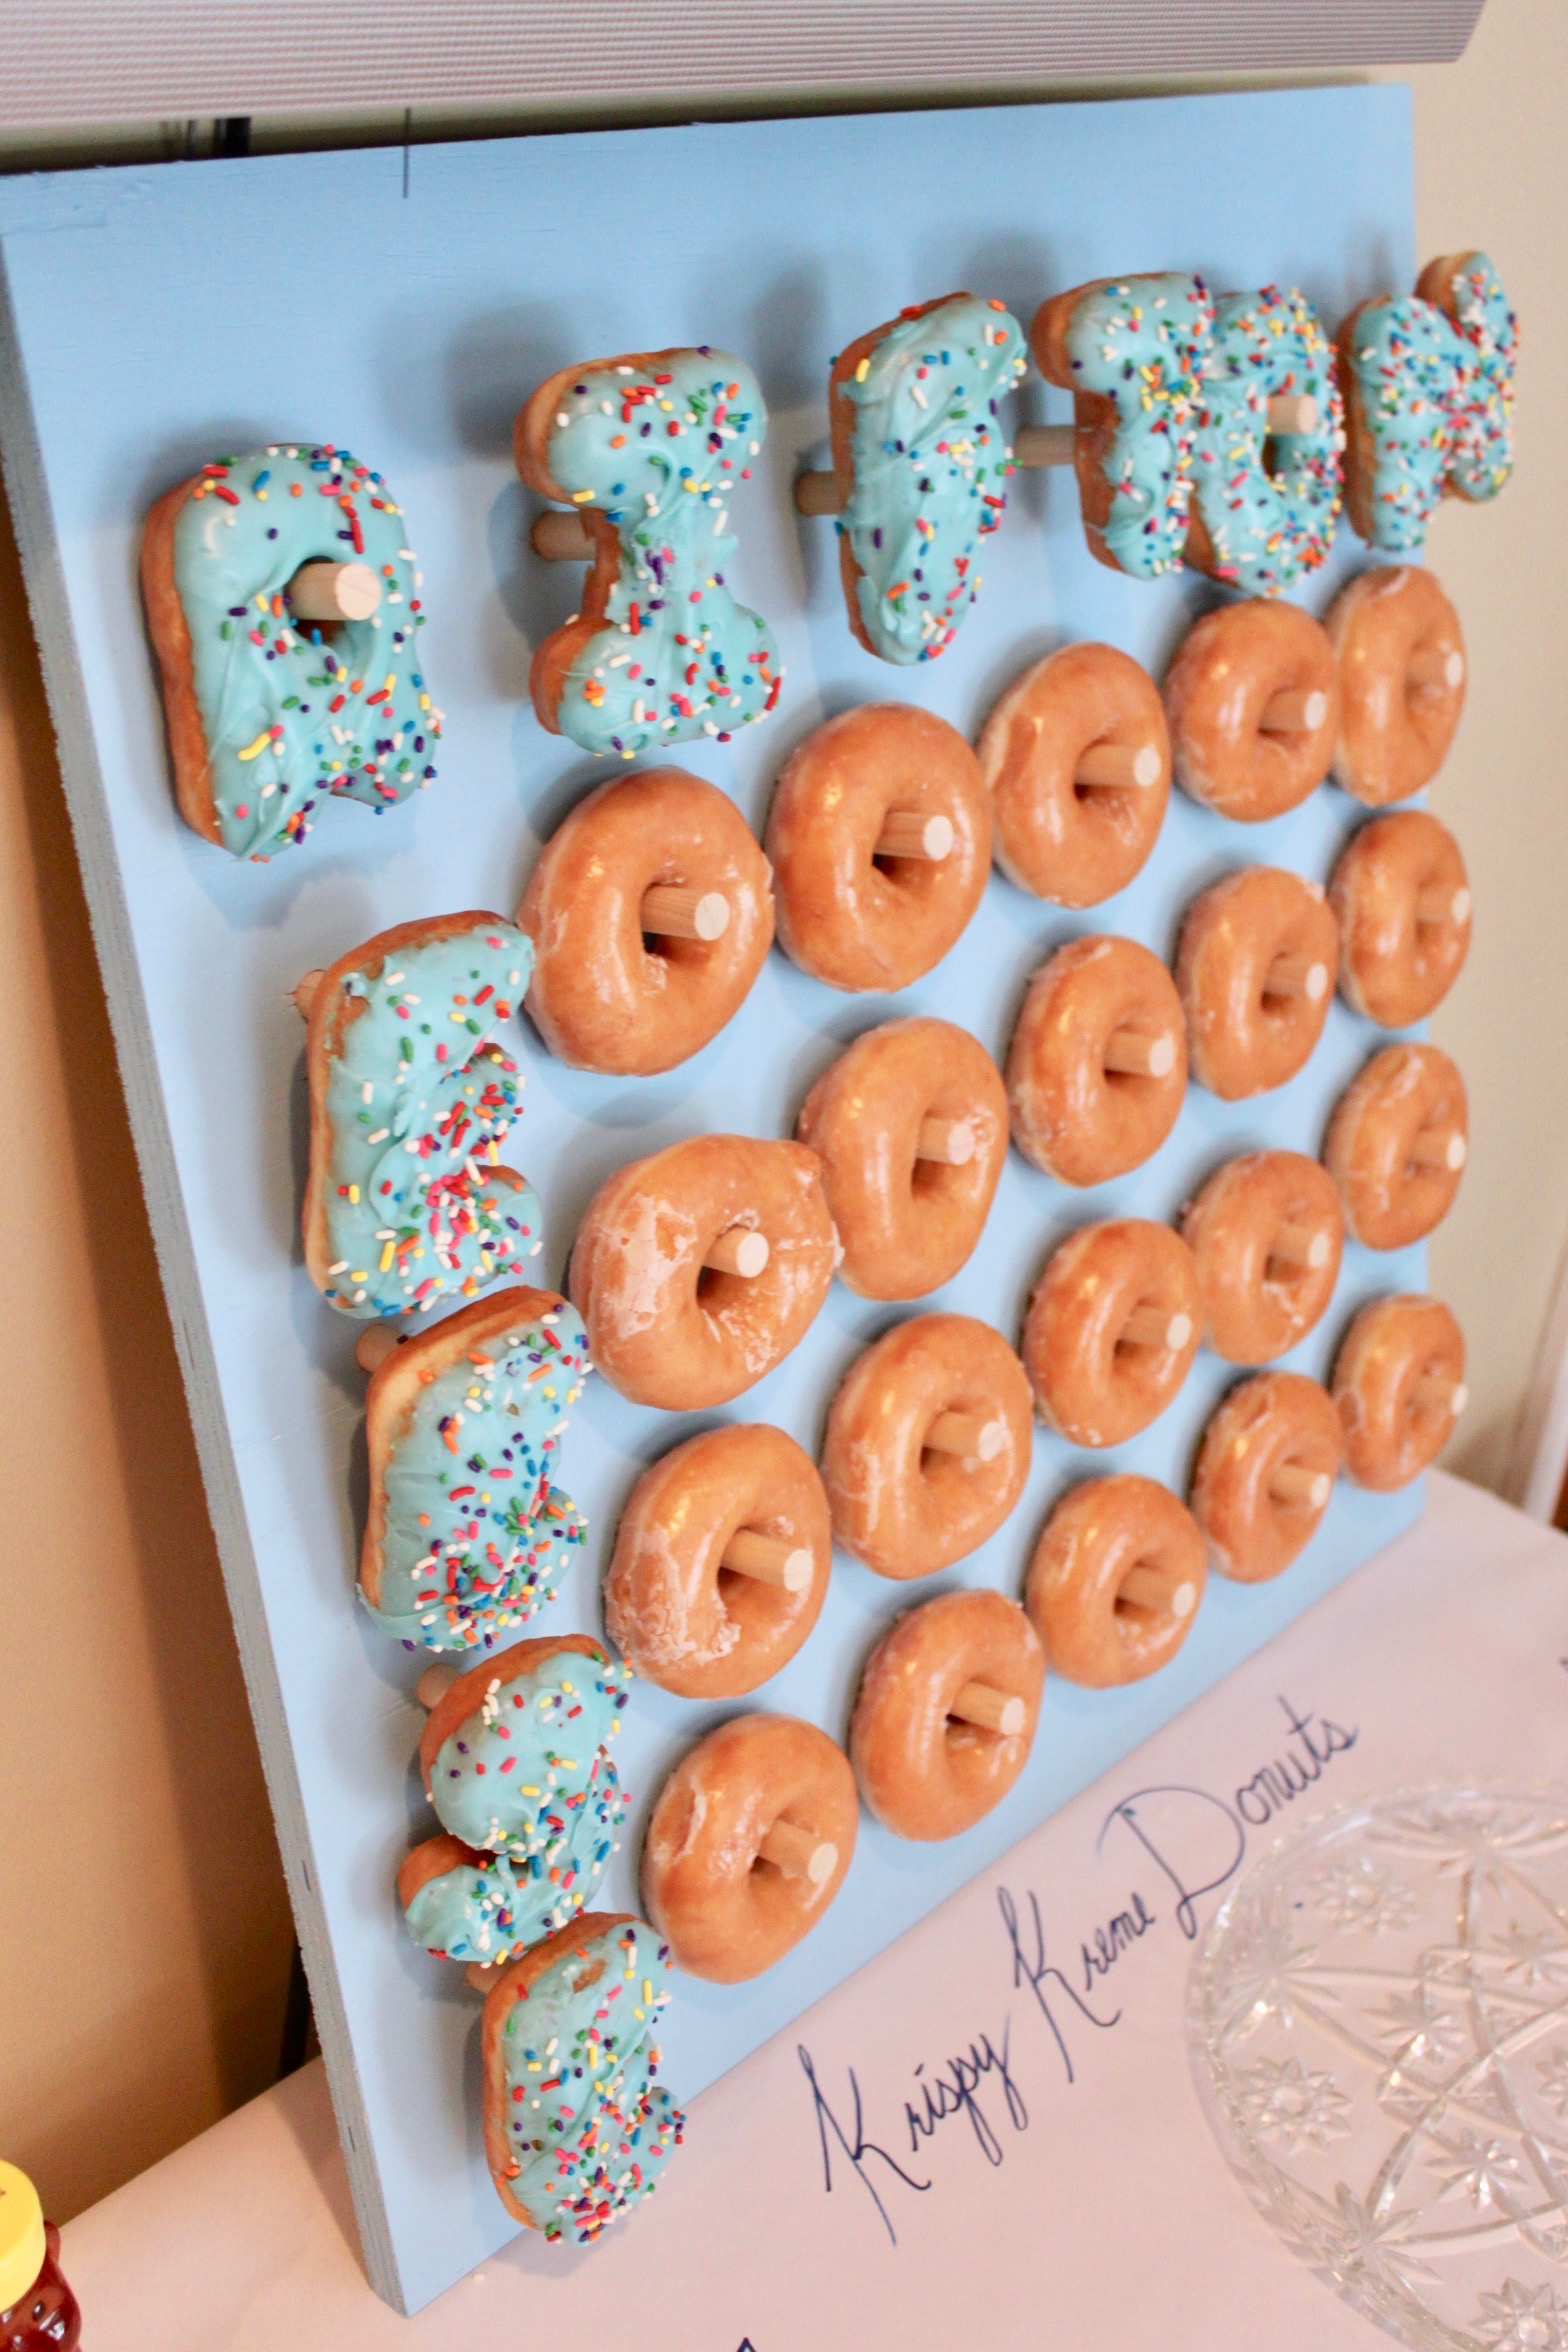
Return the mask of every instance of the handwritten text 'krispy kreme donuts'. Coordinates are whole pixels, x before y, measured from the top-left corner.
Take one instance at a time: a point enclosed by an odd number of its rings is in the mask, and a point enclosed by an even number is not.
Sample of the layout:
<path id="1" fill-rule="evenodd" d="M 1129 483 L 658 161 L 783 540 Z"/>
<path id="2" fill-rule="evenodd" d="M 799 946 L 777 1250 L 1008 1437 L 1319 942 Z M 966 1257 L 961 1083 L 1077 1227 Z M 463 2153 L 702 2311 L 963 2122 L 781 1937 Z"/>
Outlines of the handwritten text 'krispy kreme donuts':
<path id="1" fill-rule="evenodd" d="M 856 2068 L 848 2064 L 832 2088 L 809 2048 L 797 2047 L 819 2140 L 825 2192 L 856 2182 L 894 2245 L 912 2195 L 924 2195 L 935 2185 L 931 2159 L 947 2125 L 962 2120 L 988 2166 L 1002 2165 L 1011 2140 L 1029 2129 L 1040 2036 L 1068 2086 L 1078 2083 L 1081 2055 L 1097 2036 L 1117 2029 L 1126 2013 L 1116 1979 L 1121 1961 L 1147 1936 L 1175 1930 L 1190 1943 L 1204 1923 L 1198 1906 L 1232 1881 L 1247 1854 L 1250 1832 L 1268 1827 L 1358 1742 L 1359 1730 L 1279 1698 L 1287 1729 L 1275 1753 L 1223 1795 L 1195 1785 L 1168 1783 L 1134 1790 L 1110 1807 L 1096 1839 L 1096 1853 L 1117 1870 L 1116 1909 L 1073 1932 L 1049 1933 L 1039 1895 L 998 1885 L 996 1895 L 1012 1989 L 1027 1999 L 913 2067 L 900 2113 L 869 2117 Z"/>

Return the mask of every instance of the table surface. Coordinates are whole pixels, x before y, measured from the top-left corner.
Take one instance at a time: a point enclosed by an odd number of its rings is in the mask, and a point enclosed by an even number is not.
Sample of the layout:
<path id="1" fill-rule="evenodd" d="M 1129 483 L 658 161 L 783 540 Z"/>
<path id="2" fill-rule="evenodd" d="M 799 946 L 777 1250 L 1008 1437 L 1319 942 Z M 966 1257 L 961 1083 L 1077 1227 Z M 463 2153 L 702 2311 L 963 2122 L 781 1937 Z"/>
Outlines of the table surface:
<path id="1" fill-rule="evenodd" d="M 1270 2352 L 1367 2352 L 1383 2338 L 1276 2243 L 1211 2141 L 1194 2085 L 1184 2017 L 1192 1954 L 1236 1870 L 1301 1821 L 1380 1790 L 1474 1777 L 1533 1783 L 1562 1778 L 1568 1693 L 1568 1551 L 1566 1540 L 1475 1489 L 1438 1475 L 1425 1518 L 1122 1763 L 694 2104 L 684 2148 L 658 2197 L 596 2247 L 578 2253 L 523 2238 L 408 2321 L 376 2300 L 360 2268 L 344 2171 L 321 2066 L 307 2067 L 66 2227 L 64 2262 L 83 2304 L 92 2352 L 343 2352 L 343 2347 L 457 2347 L 484 2333 L 588 2352 L 636 2314 L 640 2352 L 864 2352 L 950 2341 L 1039 2341 L 1044 2310 L 1050 2342 L 1254 2352 L 1258 2314 L 1268 2313 Z"/>

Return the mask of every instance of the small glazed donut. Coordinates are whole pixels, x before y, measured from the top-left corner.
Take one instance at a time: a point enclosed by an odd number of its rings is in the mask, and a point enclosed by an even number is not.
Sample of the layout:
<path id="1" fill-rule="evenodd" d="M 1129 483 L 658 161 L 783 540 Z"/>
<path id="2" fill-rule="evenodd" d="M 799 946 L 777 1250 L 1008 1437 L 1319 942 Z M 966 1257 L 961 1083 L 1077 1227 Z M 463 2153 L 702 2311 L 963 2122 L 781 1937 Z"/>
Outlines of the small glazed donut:
<path id="1" fill-rule="evenodd" d="M 1376 1054 L 1342 1095 L 1332 1115 L 1324 1144 L 1324 1162 L 1339 1191 L 1348 1228 L 1356 1240 L 1375 1249 L 1399 1249 L 1431 1232 L 1451 1208 L 1467 1155 L 1467 1098 L 1462 1076 L 1449 1056 L 1429 1044 L 1397 1044 Z"/>
<path id="2" fill-rule="evenodd" d="M 642 1892 L 650 1917 L 665 1936 L 676 1964 L 688 1974 L 719 1984 L 746 1981 L 774 1965 L 814 1927 L 833 1901 L 850 1866 L 859 1823 L 855 1778 L 844 1752 L 819 1727 L 784 1715 L 750 1715 L 725 1722 L 697 1743 L 664 1782 L 649 1823 L 642 1859 Z"/>
<path id="3" fill-rule="evenodd" d="M 985 1049 L 967 1031 L 932 1017 L 895 1018 L 859 1038 L 812 1086 L 797 1121 L 797 1140 L 820 1156 L 828 1204 L 843 1252 L 838 1274 L 858 1295 L 881 1300 L 908 1299 L 932 1292 L 960 1272 L 980 1238 L 1006 1158 L 1009 1107 L 1001 1076 Z"/>
<path id="4" fill-rule="evenodd" d="M 1207 1577 L 1204 1535 L 1185 1506 L 1159 1482 L 1129 1473 L 1088 1480 L 1069 1491 L 1051 1513 L 1032 1555 L 1024 1604 L 1042 1643 L 1048 1670 L 1085 1687 L 1107 1688 L 1142 1679 L 1169 1662 L 1189 1632 Z"/>
<path id="5" fill-rule="evenodd" d="M 1326 1510 L 1343 1457 L 1344 1443 L 1337 1411 L 1325 1388 L 1301 1374 L 1275 1371 L 1245 1380 L 1228 1394 L 1206 1427 L 1194 1474 L 1189 1506 L 1207 1541 L 1212 1564 L 1230 1580 L 1249 1583 L 1265 1581 L 1281 1573 L 1305 1548 Z"/>
<path id="6" fill-rule="evenodd" d="M 1101 935 L 1079 938 L 1059 949 L 1032 977 L 1011 1041 L 1005 1072 L 1015 1145 L 1027 1160 L 1060 1182 L 1086 1188 L 1143 1164 L 1164 1143 L 1179 1115 L 1187 1079 L 1187 1049 L 1181 1002 L 1169 971 L 1147 948 L 1127 938 Z"/>
<path id="7" fill-rule="evenodd" d="M 262 862 L 308 833 L 316 806 L 327 797 L 349 797 L 378 814 L 429 784 L 443 720 L 428 691 L 417 637 L 427 618 L 404 518 L 381 476 L 331 446 L 278 445 L 210 463 L 165 494 L 147 516 L 141 555 L 141 582 L 150 635 L 159 664 L 177 803 L 187 825 L 231 854 Z M 336 624 L 331 644 L 324 643 L 321 622 Z"/>
<path id="8" fill-rule="evenodd" d="M 829 392 L 833 461 L 841 517 L 838 544 L 850 628 L 867 651 L 902 665 L 933 659 L 950 644 L 977 593 L 982 542 L 1001 522 L 1013 455 L 998 418 L 999 403 L 1014 391 L 1027 366 L 1022 329 L 1001 303 L 960 292 L 911 308 L 851 342 L 832 364 Z"/>
<path id="9" fill-rule="evenodd" d="M 1022 1357 L 1042 1420 L 1074 1444 L 1098 1448 L 1119 1443 L 1150 1424 L 1171 1403 L 1185 1379 L 1198 1346 L 1201 1316 L 1197 1265 L 1190 1247 L 1168 1227 L 1148 1220 L 1122 1219 L 1088 1225 L 1069 1237 L 1051 1256 L 1031 1298 L 1023 1334 Z"/>
<path id="10" fill-rule="evenodd" d="M 1344 1432 L 1346 1473 L 1357 1485 L 1376 1491 L 1391 1491 L 1407 1484 L 1442 1451 L 1466 1402 L 1464 1338 L 1450 1309 L 1432 1297 L 1412 1294 L 1382 1298 L 1361 1309 L 1350 1325 L 1335 1361 L 1331 1389 Z"/>
<path id="11" fill-rule="evenodd" d="M 331 1305 L 357 1319 L 427 1311 L 443 1298 L 472 1296 L 543 1246 L 539 1202 L 519 1176 L 495 1164 L 497 1149 L 520 1112 L 524 1078 L 506 1035 L 532 972 L 533 948 L 528 936 L 498 916 L 473 911 L 401 925 L 378 935 L 301 982 L 295 998 L 306 1016 L 311 1152 L 302 1216 L 306 1271 Z"/>
<path id="12" fill-rule="evenodd" d="M 1432 574 L 1415 566 L 1371 569 L 1348 582 L 1324 618 L 1338 661 L 1340 685 L 1339 733 L 1333 756 L 1333 777 L 1348 793 L 1369 806 L 1380 806 L 1409 798 L 1432 781 L 1447 754 L 1463 708 L 1467 669 L 1458 614 Z"/>
<path id="13" fill-rule="evenodd" d="M 1339 959 L 1338 924 L 1321 887 L 1281 868 L 1250 867 L 1230 875 L 1203 892 L 1188 909 L 1180 935 L 1175 981 L 1185 1013 L 1191 1069 L 1198 1081 L 1223 1100 L 1241 1099 L 1282 1086 L 1306 1064 L 1322 1033 Z"/>
<path id="14" fill-rule="evenodd" d="M 1295 605 L 1254 600 L 1217 608 L 1200 619 L 1187 634 L 1167 675 L 1164 690 L 1176 780 L 1191 798 L 1233 820 L 1251 823 L 1271 818 L 1299 805 L 1326 778 L 1338 730 L 1338 685 L 1334 651 L 1324 627 Z"/>
<path id="15" fill-rule="evenodd" d="M 1214 320 L 1213 300 L 1200 279 L 1174 272 L 1088 282 L 1045 301 L 1030 325 L 1030 346 L 1043 376 L 1074 395 L 1076 469 L 1086 538 L 1092 555 L 1111 568 L 1148 580 L 1180 567 L 1188 535 L 1192 452 L 1202 390 L 1200 378 L 1210 353 Z"/>
<path id="16" fill-rule="evenodd" d="M 805 1642 L 820 1615 L 831 1571 L 832 1529 L 828 1503 L 816 1466 L 796 1443 L 777 1428 L 760 1424 L 724 1426 L 695 1436 L 669 1451 L 639 1478 L 622 1514 L 604 1586 L 605 1627 L 639 1676 L 686 1698 L 715 1699 L 748 1694 L 780 1670 Z"/>
<path id="17" fill-rule="evenodd" d="M 588 2244 L 616 2217 L 653 2192 L 670 2154 L 682 2139 L 684 2117 L 655 2078 L 660 2056 L 650 2037 L 669 1998 L 667 1950 L 642 1921 L 625 1914 L 589 1913 L 507 1964 L 487 1991 L 481 2028 L 482 2110 L 486 2156 L 497 2193 L 510 2216 L 553 2240 L 568 2236 Z"/>
<path id="18" fill-rule="evenodd" d="M 775 872 L 779 942 L 798 967 L 843 991 L 895 991 L 929 972 L 956 942 L 980 902 L 992 854 L 989 801 L 975 754 L 956 730 L 932 713 L 900 704 L 862 705 L 825 722 L 799 745 L 778 779 L 766 828 L 766 849 Z"/>
<path id="19" fill-rule="evenodd" d="M 617 1074 L 650 1074 L 668 1070 L 700 1050 L 738 1011 L 761 967 L 773 935 L 773 905 L 768 862 L 733 802 L 714 786 L 675 769 L 656 769 L 617 779 L 593 791 L 559 826 L 534 865 L 517 921 L 537 947 L 526 1007 L 553 1054 L 576 1067 Z"/>
<path id="20" fill-rule="evenodd" d="M 1032 1413 L 1028 1380 L 1020 1362 L 998 1333 L 972 1317 L 931 1313 L 893 1327 L 853 1363 L 829 1410 L 821 1467 L 838 1542 L 880 1576 L 903 1580 L 934 1573 L 965 1557 L 994 1534 L 1018 1501 L 1031 1463 Z"/>
<path id="21" fill-rule="evenodd" d="M 1046 1664 L 1039 1639 L 1023 1610 L 990 1588 L 945 1593 L 910 1610 L 895 1621 L 866 1664 L 852 1719 L 849 1752 L 868 1809 L 894 1834 L 911 1840 L 936 1841 L 962 1834 L 995 1807 L 1014 1785 L 1029 1756 L 1036 1730 Z"/>
<path id="22" fill-rule="evenodd" d="M 573 509 L 588 535 L 592 562 L 579 613 L 541 641 L 533 657 L 529 687 L 540 724 L 592 753 L 626 757 L 704 737 L 721 741 L 773 709 L 783 679 L 772 634 L 762 617 L 734 602 L 724 572 L 737 543 L 725 530 L 731 502 L 762 448 L 767 410 L 750 366 L 733 355 L 698 346 L 594 360 L 559 371 L 537 388 L 514 421 L 514 457 L 523 480 L 541 496 Z"/>
<path id="23" fill-rule="evenodd" d="M 1341 929 L 1340 992 L 1354 1010 L 1388 1028 L 1404 1028 L 1424 1019 L 1446 995 L 1464 964 L 1470 941 L 1472 896 L 1460 847 L 1448 829 L 1424 810 L 1399 810 L 1363 824 L 1342 853 L 1330 881 L 1329 898 Z"/>
<path id="24" fill-rule="evenodd" d="M 1151 679 L 1135 660 L 1107 644 L 1081 643 L 1062 648 L 1023 673 L 992 707 L 979 738 L 978 757 L 991 798 L 996 863 L 1017 886 L 1052 904 L 1080 908 L 1098 904 L 1125 888 L 1145 865 L 1158 835 L 1170 796 L 1170 746 L 1163 705 Z"/>
<path id="25" fill-rule="evenodd" d="M 1228 1361 L 1251 1366 L 1270 1361 L 1296 1345 L 1319 1321 L 1333 1293 L 1343 1252 L 1344 1220 L 1334 1181 L 1317 1162 L 1291 1151 L 1260 1151 L 1241 1156 L 1221 1166 L 1183 1211 L 1182 1232 L 1196 1259 L 1205 1345 Z"/>
<path id="26" fill-rule="evenodd" d="M 1272 287 L 1221 296 L 1216 303 L 1212 354 L 1201 374 L 1192 459 L 1192 493 L 1186 563 L 1255 596 L 1275 596 L 1321 565 L 1330 551 L 1340 504 L 1344 418 L 1334 371 L 1334 349 L 1300 289 Z"/>
<path id="27" fill-rule="evenodd" d="M 619 1169 L 602 1186 L 586 1212 L 572 1252 L 568 1288 L 586 1326 L 594 1364 L 631 1401 L 672 1410 L 701 1409 L 727 1402 L 760 1380 L 794 1348 L 822 1304 L 834 1271 L 835 1239 L 816 1155 L 793 1143 L 708 1134 L 678 1143 Z"/>

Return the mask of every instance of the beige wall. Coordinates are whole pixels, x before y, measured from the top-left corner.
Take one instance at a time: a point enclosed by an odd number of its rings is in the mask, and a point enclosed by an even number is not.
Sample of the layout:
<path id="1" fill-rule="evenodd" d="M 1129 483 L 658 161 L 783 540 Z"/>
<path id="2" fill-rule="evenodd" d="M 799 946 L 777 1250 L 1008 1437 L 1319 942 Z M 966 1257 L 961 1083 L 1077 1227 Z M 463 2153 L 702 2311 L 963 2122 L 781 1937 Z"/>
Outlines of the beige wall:
<path id="1" fill-rule="evenodd" d="M 0 1607 L 0 2149 L 36 2174 L 51 2210 L 65 2217 L 266 2083 L 275 2064 L 290 1934 L 270 1824 L 152 1255 L 9 535 L 0 516 L 0 984 L 11 1018 L 0 1035 L 0 1098 L 10 1102 L 15 1145 L 0 1169 L 0 1212 L 13 1235 L 0 1378 L 0 1484 L 7 1555 Z M 1476 946 L 1436 1032 L 1465 1068 L 1474 1108 L 1474 1160 L 1434 1256 L 1434 1286 L 1453 1302 L 1470 1336 L 1475 1400 L 1456 1464 L 1491 1484 L 1499 1479 L 1568 1218 L 1568 699 L 1560 686 L 1568 640 L 1564 475 L 1555 447 L 1557 395 L 1568 380 L 1563 289 L 1568 192 L 1568 17 L 1559 0 L 1490 0 L 1465 61 L 1414 73 L 1422 255 L 1483 243 L 1499 263 L 1524 319 L 1519 479 L 1494 508 L 1445 512 L 1432 534 L 1431 559 L 1460 606 L 1473 656 L 1470 711 L 1435 804 L 1462 839 L 1479 899 Z"/>

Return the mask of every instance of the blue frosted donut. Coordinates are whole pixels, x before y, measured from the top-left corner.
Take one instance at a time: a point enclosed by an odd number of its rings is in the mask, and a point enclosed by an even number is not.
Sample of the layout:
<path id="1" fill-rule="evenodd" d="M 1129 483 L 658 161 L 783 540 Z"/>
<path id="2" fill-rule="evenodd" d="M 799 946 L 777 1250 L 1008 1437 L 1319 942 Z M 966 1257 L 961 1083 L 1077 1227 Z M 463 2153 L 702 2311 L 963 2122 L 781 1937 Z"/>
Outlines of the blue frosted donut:
<path id="1" fill-rule="evenodd" d="M 380 813 L 429 783 L 442 722 L 427 689 L 417 640 L 425 620 L 418 571 L 402 514 L 381 476 L 333 446 L 280 445 L 212 462 L 161 499 L 148 518 L 142 556 L 144 599 L 162 674 L 177 797 L 188 823 L 232 854 L 261 861 L 305 835 L 319 801 L 331 795 L 352 798 Z M 366 619 L 319 625 L 294 619 L 289 586 L 306 563 L 346 561 L 367 565 L 380 585 L 380 606 Z"/>
<path id="2" fill-rule="evenodd" d="M 642 1920 L 592 1913 L 511 1964 L 487 1995 L 481 2036 L 486 2154 L 499 2196 L 513 2217 L 553 2238 L 570 2235 L 585 2244 L 652 2190 L 683 2130 L 684 2118 L 656 2077 L 659 2058 L 650 2036 L 668 1999 L 668 1952 Z"/>
<path id="3" fill-rule="evenodd" d="M 1200 382 L 1192 451 L 1192 497 L 1185 559 L 1194 567 L 1257 596 L 1274 595 L 1323 564 L 1331 548 L 1340 504 L 1344 422 L 1332 347 L 1307 299 L 1296 289 L 1267 288 L 1223 296 L 1216 302 L 1212 354 Z M 1268 403 L 1278 394 L 1311 399 L 1317 418 L 1309 430 L 1271 434 Z M 1265 443 L 1271 446 L 1273 468 L 1264 467 Z"/>

